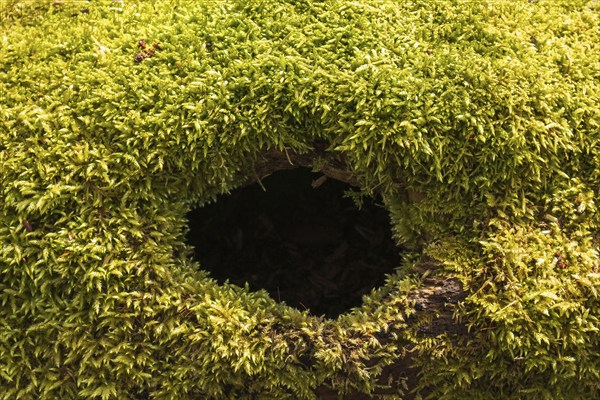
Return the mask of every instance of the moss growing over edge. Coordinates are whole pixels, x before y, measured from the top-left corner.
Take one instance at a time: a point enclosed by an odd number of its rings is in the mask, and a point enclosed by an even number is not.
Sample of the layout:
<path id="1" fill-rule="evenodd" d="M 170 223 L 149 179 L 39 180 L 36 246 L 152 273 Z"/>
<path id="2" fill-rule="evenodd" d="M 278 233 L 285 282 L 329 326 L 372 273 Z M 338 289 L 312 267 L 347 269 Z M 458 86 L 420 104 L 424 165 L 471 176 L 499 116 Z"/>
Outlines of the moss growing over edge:
<path id="1" fill-rule="evenodd" d="M 173 0 L 149 2 L 9 2 L 3 13 L 0 40 L 0 187 L 3 199 L 0 217 L 0 327 L 0 386 L 3 398 L 183 398 L 314 398 L 317 386 L 329 385 L 338 390 L 374 391 L 382 368 L 404 357 L 407 350 L 423 374 L 419 384 L 434 398 L 595 398 L 600 388 L 598 272 L 599 220 L 595 204 L 600 188 L 600 69 L 599 12 L 594 1 L 435 1 L 288 2 L 244 1 L 216 2 Z M 275 304 L 265 293 L 216 284 L 191 261 L 183 239 L 188 209 L 251 179 L 254 167 L 266 149 L 307 153 L 317 140 L 328 142 L 332 153 L 343 156 L 367 195 L 375 189 L 385 197 L 399 239 L 444 265 L 423 278 L 411 259 L 356 311 L 331 322 Z M 421 312 L 409 295 L 433 275 L 459 277 L 469 294 L 456 310 L 455 319 L 469 328 L 469 334 L 427 335 L 427 320 L 436 316 Z M 146 48 L 137 46 L 141 39 L 154 46 L 152 55 L 136 61 Z"/>

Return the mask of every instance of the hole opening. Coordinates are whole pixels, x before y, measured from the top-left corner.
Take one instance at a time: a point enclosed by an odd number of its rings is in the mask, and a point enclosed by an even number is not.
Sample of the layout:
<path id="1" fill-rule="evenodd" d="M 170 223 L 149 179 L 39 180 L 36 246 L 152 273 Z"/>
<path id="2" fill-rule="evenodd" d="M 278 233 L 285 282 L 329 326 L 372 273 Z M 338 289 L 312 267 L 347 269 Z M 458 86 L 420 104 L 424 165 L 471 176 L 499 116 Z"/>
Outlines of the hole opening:
<path id="1" fill-rule="evenodd" d="M 379 198 L 364 198 L 360 209 L 348 195 L 357 192 L 348 184 L 311 171 L 305 167 L 274 173 L 261 181 L 235 190 L 230 194 L 221 196 L 214 203 L 194 209 L 187 216 L 190 228 L 186 239 L 194 248 L 194 257 L 220 284 L 226 281 L 242 286 L 247 283 L 252 290 L 266 289 L 274 299 L 301 310 L 308 309 L 313 314 L 333 318 L 361 304 L 363 296 L 384 283 L 385 275 L 392 272 L 400 264 L 400 251 L 392 237 L 389 217 Z"/>

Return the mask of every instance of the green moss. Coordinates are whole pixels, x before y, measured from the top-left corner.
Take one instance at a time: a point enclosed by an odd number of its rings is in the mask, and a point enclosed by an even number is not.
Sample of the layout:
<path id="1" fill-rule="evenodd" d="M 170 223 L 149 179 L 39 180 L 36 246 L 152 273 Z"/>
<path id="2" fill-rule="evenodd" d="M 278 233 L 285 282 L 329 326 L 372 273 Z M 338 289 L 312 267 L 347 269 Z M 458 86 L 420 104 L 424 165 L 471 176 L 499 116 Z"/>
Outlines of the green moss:
<path id="1" fill-rule="evenodd" d="M 381 370 L 412 349 L 412 359 L 423 369 L 420 386 L 435 399 L 489 398 L 524 399 L 595 399 L 600 389 L 599 217 L 595 204 L 600 188 L 600 75 L 599 6 L 596 1 L 308 1 L 275 2 L 254 0 L 220 2 L 193 0 L 65 2 L 10 0 L 0 14 L 0 202 L 0 399 L 104 398 L 135 399 L 250 398 L 311 399 L 317 386 L 330 385 L 341 393 L 353 389 L 369 393 L 376 389 Z M 275 303 L 266 293 L 217 284 L 192 261 L 184 241 L 186 212 L 251 178 L 254 164 L 266 148 L 306 153 L 317 140 L 329 142 L 331 152 L 343 155 L 366 193 L 383 193 L 399 241 L 445 264 L 438 274 L 459 277 L 469 293 L 454 315 L 471 330 L 467 336 L 420 336 L 408 292 L 421 284 L 411 259 L 357 310 L 329 322 Z M 141 39 L 154 46 L 153 54 L 136 63 Z"/>

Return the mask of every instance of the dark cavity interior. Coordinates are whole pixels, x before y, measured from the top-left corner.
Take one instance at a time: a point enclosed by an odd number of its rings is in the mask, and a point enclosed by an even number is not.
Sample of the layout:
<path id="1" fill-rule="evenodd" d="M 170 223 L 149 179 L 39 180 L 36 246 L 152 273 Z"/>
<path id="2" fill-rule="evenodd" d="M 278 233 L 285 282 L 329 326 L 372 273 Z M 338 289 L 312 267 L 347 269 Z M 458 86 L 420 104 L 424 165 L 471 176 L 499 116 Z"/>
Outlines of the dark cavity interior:
<path id="1" fill-rule="evenodd" d="M 242 286 L 247 282 L 252 290 L 266 289 L 274 299 L 300 309 L 309 309 L 311 313 L 332 318 L 360 304 L 362 296 L 383 283 L 386 273 L 391 273 L 400 261 L 400 252 L 391 236 L 391 229 L 387 212 L 380 202 L 366 197 L 360 210 L 350 198 L 343 196 L 352 187 L 342 182 L 330 179 L 304 168 L 277 172 L 262 181 L 265 191 L 258 183 L 241 188 L 219 198 L 213 203 L 191 211 L 187 216 L 189 223 L 188 243 L 195 247 L 195 259 L 221 283 L 227 281 Z"/>

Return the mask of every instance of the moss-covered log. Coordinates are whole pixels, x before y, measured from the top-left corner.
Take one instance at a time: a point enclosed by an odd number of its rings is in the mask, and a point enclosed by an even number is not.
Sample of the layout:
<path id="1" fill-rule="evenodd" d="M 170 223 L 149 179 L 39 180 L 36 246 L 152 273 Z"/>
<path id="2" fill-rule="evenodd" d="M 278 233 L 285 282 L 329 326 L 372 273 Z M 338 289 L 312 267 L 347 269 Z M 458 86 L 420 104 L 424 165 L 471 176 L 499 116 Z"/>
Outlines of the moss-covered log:
<path id="1" fill-rule="evenodd" d="M 0 399 L 312 399 L 337 395 L 445 399 L 598 399 L 600 383 L 599 219 L 597 204 L 600 187 L 600 4 L 595 0 L 392 1 L 288 0 L 27 1 L 7 0 L 0 13 L 0 387 Z M 365 297 L 362 305 L 332 321 L 276 302 L 265 292 L 215 282 L 190 255 L 185 239 L 188 210 L 291 165 L 307 166 L 358 187 L 364 195 L 382 195 L 399 244 L 412 251 L 384 284 Z"/>

